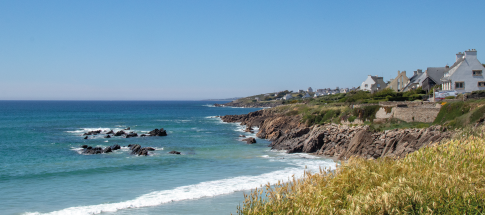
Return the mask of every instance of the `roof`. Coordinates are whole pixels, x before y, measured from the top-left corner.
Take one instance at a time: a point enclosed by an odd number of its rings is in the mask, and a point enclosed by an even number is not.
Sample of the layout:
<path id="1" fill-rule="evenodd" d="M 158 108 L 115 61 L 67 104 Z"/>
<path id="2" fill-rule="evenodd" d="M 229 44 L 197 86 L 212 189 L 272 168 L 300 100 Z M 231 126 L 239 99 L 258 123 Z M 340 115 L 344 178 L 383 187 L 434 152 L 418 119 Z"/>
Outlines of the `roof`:
<path id="1" fill-rule="evenodd" d="M 441 80 L 439 79 L 443 78 L 445 71 L 446 73 L 449 69 L 450 68 L 442 67 L 428 67 L 426 71 L 427 71 L 428 77 L 433 80 L 437 85 L 441 84 Z"/>
<path id="2" fill-rule="evenodd" d="M 450 78 L 452 74 L 458 69 L 461 64 L 465 59 L 466 58 L 461 58 L 457 60 L 449 69 L 445 74 L 448 74 L 447 77 L 445 77 L 441 78 L 441 81 L 445 81 L 449 80 L 449 76 Z"/>

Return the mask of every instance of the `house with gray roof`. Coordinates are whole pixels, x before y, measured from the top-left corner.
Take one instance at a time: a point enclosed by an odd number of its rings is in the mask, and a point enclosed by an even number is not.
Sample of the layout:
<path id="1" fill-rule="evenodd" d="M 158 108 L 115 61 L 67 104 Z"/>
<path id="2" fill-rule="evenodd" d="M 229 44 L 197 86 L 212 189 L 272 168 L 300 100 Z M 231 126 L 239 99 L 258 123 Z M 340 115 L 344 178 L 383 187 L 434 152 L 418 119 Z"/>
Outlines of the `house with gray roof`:
<path id="1" fill-rule="evenodd" d="M 456 62 L 445 72 L 443 77 L 440 79 L 442 83 L 442 90 L 454 90 L 460 93 L 470 92 L 480 90 L 485 90 L 485 79 L 483 75 L 485 68 L 477 59 L 477 51 L 474 49 L 470 49 L 462 53 L 460 52 L 456 54 Z"/>
<path id="2" fill-rule="evenodd" d="M 379 90 L 383 89 L 387 87 L 387 83 L 383 81 L 383 77 L 368 75 L 367 79 L 363 82 L 362 83 L 360 87 L 360 90 L 367 91 L 371 91 L 369 92 L 373 93 Z"/>
<path id="3" fill-rule="evenodd" d="M 422 80 L 423 82 L 426 77 L 426 74 L 421 71 L 423 70 L 419 69 L 416 71 L 414 71 L 413 77 L 409 78 L 409 82 L 406 84 L 402 90 L 403 92 L 412 90 L 422 86 Z"/>

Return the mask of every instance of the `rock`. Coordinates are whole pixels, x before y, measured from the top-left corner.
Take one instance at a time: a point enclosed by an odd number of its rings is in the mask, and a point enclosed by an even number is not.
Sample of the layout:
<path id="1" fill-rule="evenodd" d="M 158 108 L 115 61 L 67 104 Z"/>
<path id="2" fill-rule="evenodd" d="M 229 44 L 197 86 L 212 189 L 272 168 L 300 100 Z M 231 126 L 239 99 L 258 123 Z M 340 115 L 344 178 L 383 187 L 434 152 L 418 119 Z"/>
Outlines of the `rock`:
<path id="1" fill-rule="evenodd" d="M 256 143 L 256 139 L 252 137 L 248 137 L 250 138 L 247 138 L 240 141 L 246 141 L 247 144 L 251 144 Z"/>
<path id="2" fill-rule="evenodd" d="M 251 126 L 247 126 L 247 129 L 246 127 L 245 132 L 249 132 L 253 133 L 253 130 Z"/>
<path id="3" fill-rule="evenodd" d="M 121 149 L 120 145 L 116 144 L 112 146 L 111 145 L 111 149 L 114 151 L 115 150 Z"/>
<path id="4" fill-rule="evenodd" d="M 122 130 L 121 130 L 117 132 L 113 135 L 116 136 L 121 136 L 127 134 Z"/>
<path id="5" fill-rule="evenodd" d="M 149 147 L 144 148 L 149 151 L 155 151 L 155 148 Z"/>
<path id="6" fill-rule="evenodd" d="M 106 147 L 103 151 L 103 153 L 108 153 L 112 152 L 112 150 L 110 146 Z"/>
<path id="7" fill-rule="evenodd" d="M 114 134 L 113 130 L 110 130 L 110 131 L 105 134 Z"/>
<path id="8" fill-rule="evenodd" d="M 141 134 L 140 137 L 144 137 L 148 135 L 145 134 Z"/>
<path id="9" fill-rule="evenodd" d="M 106 136 L 103 137 L 105 138 L 111 138 L 111 136 L 110 135 L 106 135 Z"/>
<path id="10" fill-rule="evenodd" d="M 167 134 L 166 130 L 165 130 L 162 128 L 158 129 L 155 129 L 147 133 L 148 134 L 151 136 L 167 136 Z"/>
<path id="11" fill-rule="evenodd" d="M 136 137 L 138 136 L 138 134 L 133 132 L 131 132 L 127 134 L 126 133 L 125 138 Z"/>
<path id="12" fill-rule="evenodd" d="M 86 136 L 82 139 L 88 139 L 88 136 Z"/>
<path id="13" fill-rule="evenodd" d="M 128 127 L 123 130 L 130 130 L 130 127 Z"/>
<path id="14" fill-rule="evenodd" d="M 96 130 L 94 131 L 90 131 L 86 133 L 82 134 L 85 135 L 96 135 L 102 132 L 101 130 Z"/>
<path id="15" fill-rule="evenodd" d="M 247 137 L 244 135 L 239 135 L 239 137 Z"/>
<path id="16" fill-rule="evenodd" d="M 181 152 L 175 151 L 170 151 L 169 154 L 181 154 Z"/>
<path id="17" fill-rule="evenodd" d="M 87 145 L 82 145 L 81 148 L 85 148 L 84 149 L 88 147 Z"/>

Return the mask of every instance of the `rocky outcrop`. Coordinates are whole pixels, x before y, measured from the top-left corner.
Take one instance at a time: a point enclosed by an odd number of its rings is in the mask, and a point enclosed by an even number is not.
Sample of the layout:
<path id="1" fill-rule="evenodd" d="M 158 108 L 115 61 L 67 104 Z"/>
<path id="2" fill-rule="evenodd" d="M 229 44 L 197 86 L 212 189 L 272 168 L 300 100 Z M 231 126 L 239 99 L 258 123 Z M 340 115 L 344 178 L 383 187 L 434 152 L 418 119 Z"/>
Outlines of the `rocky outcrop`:
<path id="1" fill-rule="evenodd" d="M 100 147 L 94 147 L 86 145 L 82 145 L 81 148 L 83 148 L 82 154 L 96 154 L 109 153 L 114 151 L 120 149 L 120 146 L 116 144 L 117 145 L 109 146 L 104 149 Z"/>
<path id="2" fill-rule="evenodd" d="M 416 129 L 396 129 L 383 132 L 372 132 L 368 126 L 358 126 L 352 127 L 345 125 L 327 124 L 308 127 L 300 122 L 300 116 L 289 116 L 275 112 L 270 109 L 266 109 L 247 114 L 222 116 L 221 119 L 225 122 L 238 122 L 249 127 L 255 126 L 259 127 L 257 137 L 269 140 L 273 142 L 269 145 L 272 149 L 285 150 L 289 153 L 313 153 L 333 157 L 344 160 L 353 156 L 357 156 L 374 159 L 381 157 L 387 157 L 400 158 L 406 155 L 432 143 L 440 142 L 442 139 L 451 137 L 451 133 L 439 126 L 433 126 L 428 128 Z"/>
<path id="3" fill-rule="evenodd" d="M 146 156 L 148 155 L 148 151 L 154 151 L 155 149 L 151 147 L 142 148 L 141 145 L 137 144 L 132 144 L 128 145 L 128 146 L 131 151 L 131 154 L 136 155 L 142 156 Z"/>
<path id="4" fill-rule="evenodd" d="M 250 138 L 243 139 L 240 141 L 244 141 L 248 144 L 252 144 L 256 143 L 256 139 L 252 137 L 248 137 Z"/>
<path id="5" fill-rule="evenodd" d="M 165 130 L 162 128 L 158 129 L 155 129 L 147 133 L 148 134 L 151 136 L 167 136 L 167 134 L 166 130 Z"/>
<path id="6" fill-rule="evenodd" d="M 175 151 L 170 151 L 169 154 L 181 154 L 181 152 Z"/>
<path id="7" fill-rule="evenodd" d="M 103 131 L 99 130 L 93 130 L 95 131 L 90 131 L 83 134 L 84 135 L 96 135 L 101 133 Z"/>

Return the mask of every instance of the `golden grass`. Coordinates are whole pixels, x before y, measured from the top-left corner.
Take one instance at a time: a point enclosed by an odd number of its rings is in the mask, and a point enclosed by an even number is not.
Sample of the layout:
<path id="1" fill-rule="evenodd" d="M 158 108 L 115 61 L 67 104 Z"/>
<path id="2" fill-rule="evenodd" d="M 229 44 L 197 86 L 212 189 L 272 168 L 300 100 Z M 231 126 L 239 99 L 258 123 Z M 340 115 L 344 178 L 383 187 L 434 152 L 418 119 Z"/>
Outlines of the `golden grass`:
<path id="1" fill-rule="evenodd" d="M 462 135 L 443 144 L 420 149 L 400 160 L 385 158 L 374 160 L 367 160 L 355 157 L 340 166 L 333 173 L 323 170 L 316 174 L 307 174 L 301 179 L 273 186 L 268 185 L 254 191 L 249 195 L 245 195 L 245 200 L 238 210 L 238 214 L 485 214 L 485 141 L 483 135 L 484 131 L 482 127 L 479 132 L 467 135 Z"/>

